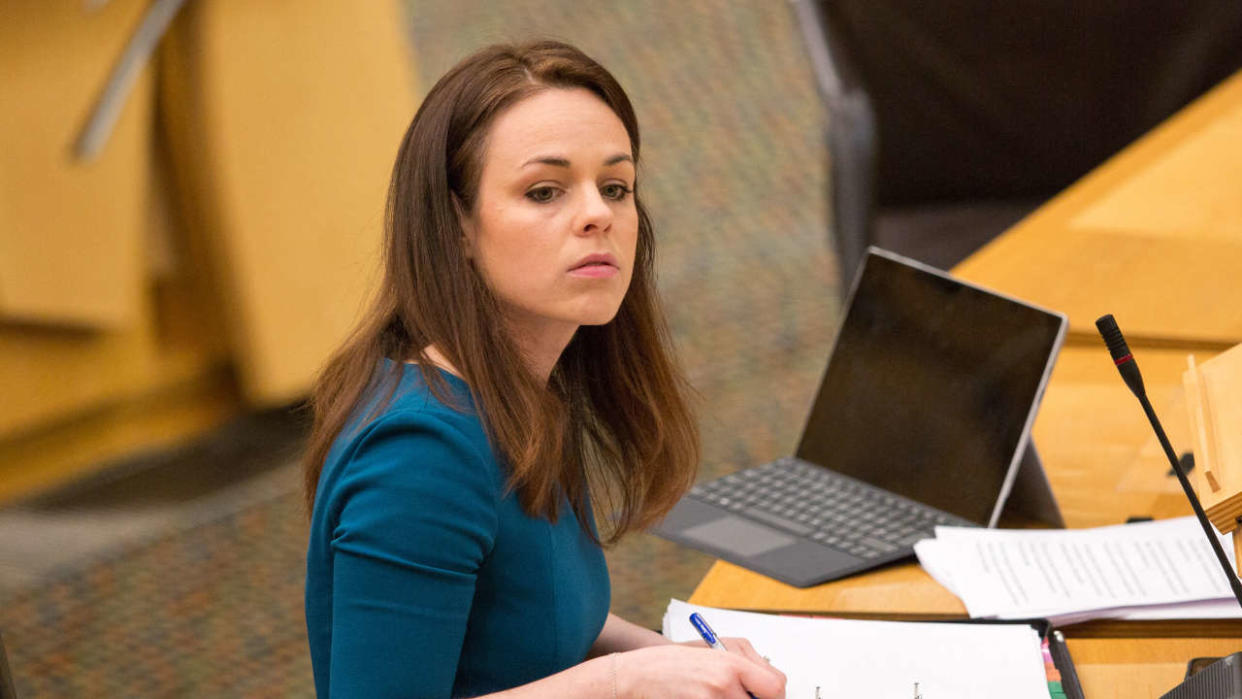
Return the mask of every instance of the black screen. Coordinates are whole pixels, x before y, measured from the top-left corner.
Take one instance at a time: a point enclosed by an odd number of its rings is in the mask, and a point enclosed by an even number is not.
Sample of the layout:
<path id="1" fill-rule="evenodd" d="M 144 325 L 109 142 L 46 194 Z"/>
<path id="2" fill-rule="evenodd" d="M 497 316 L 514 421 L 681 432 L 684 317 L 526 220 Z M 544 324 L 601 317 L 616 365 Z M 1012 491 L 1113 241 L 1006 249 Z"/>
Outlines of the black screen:
<path id="1" fill-rule="evenodd" d="M 994 294 L 872 251 L 866 258 L 796 456 L 981 524 L 987 523 L 1036 405 L 1062 335 L 1063 317 Z"/>

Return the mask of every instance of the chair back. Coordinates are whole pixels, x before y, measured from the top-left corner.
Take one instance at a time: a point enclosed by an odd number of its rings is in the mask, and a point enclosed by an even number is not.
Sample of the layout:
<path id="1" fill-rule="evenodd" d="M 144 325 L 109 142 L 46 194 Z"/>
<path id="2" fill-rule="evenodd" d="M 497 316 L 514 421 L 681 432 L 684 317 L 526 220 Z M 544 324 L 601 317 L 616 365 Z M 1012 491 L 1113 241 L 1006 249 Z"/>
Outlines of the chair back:
<path id="1" fill-rule="evenodd" d="M 1134 2 L 1130 0 L 1021 0 L 999 3 L 989 0 L 939 0 L 931 4 L 890 0 L 817 0 L 836 53 L 847 55 L 873 105 L 878 127 L 877 204 L 882 207 L 950 201 L 1036 197 L 1055 194 L 1242 67 L 1242 4 L 1234 0 L 1180 0 L 1176 2 Z"/>
<path id="2" fill-rule="evenodd" d="M 792 0 L 828 113 L 834 228 L 843 269 L 852 269 L 874 237 L 874 221 L 881 211 L 1047 200 L 1242 67 L 1242 4 L 1234 0 L 1180 0 L 1176 2 L 1049 0 L 939 0 L 931 4 L 896 0 Z"/>

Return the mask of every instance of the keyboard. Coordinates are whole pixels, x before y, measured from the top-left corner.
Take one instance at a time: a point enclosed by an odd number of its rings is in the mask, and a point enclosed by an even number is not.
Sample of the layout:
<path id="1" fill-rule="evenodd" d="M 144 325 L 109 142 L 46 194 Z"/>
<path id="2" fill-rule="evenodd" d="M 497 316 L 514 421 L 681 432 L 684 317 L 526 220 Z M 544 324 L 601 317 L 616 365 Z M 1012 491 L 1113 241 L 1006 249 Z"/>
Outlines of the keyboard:
<path id="1" fill-rule="evenodd" d="M 740 471 L 725 477 L 694 487 L 689 496 L 788 532 L 847 552 L 864 559 L 890 557 L 899 551 L 910 552 L 915 541 L 933 537 L 935 525 L 978 526 L 969 521 L 796 458 L 787 457 L 765 465 Z"/>

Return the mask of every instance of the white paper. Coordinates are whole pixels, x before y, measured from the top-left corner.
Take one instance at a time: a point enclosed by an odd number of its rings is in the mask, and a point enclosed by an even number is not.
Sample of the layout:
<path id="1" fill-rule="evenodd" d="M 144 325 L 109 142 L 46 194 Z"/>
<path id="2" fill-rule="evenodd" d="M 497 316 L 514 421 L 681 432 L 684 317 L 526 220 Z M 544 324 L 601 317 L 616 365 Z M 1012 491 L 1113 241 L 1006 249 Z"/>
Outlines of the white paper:
<path id="1" fill-rule="evenodd" d="M 1046 617 L 1061 625 L 1093 618 L 1198 618 L 1227 615 L 1226 606 L 1202 603 L 1233 598 L 1229 584 L 1197 521 L 1193 517 L 1079 530 L 1002 530 L 937 526 L 935 539 L 918 542 L 914 548 L 926 572 L 960 598 L 972 617 L 1020 618 Z M 1234 602 L 1235 616 L 1242 616 L 1242 608 Z"/>
<path id="2" fill-rule="evenodd" d="M 924 699 L 1047 699 L 1048 693 L 1038 633 L 1027 625 L 986 625 L 822 619 L 770 615 L 702 607 L 672 599 L 664 618 L 664 636 L 678 642 L 700 639 L 689 621 L 689 613 L 698 611 L 721 637 L 746 637 L 758 652 L 787 675 L 786 699 L 815 699 L 817 686 L 823 699 L 870 697 L 912 698 L 916 680 Z"/>
<path id="3" fill-rule="evenodd" d="M 1242 618 L 1242 608 L 1234 596 L 1224 599 L 1129 608 L 1123 611 L 1117 618 L 1131 620 L 1207 619 Z"/>

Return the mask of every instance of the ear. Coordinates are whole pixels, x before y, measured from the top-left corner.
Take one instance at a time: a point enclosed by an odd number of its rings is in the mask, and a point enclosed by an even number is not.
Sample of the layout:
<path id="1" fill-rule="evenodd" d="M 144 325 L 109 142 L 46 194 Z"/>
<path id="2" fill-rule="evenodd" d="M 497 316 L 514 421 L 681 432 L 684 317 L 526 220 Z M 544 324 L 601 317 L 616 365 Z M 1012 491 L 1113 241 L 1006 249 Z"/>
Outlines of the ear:
<path id="1" fill-rule="evenodd" d="M 453 192 L 452 199 L 454 211 L 462 233 L 462 244 L 464 253 L 467 259 L 473 260 L 476 235 L 476 227 L 472 217 L 465 210 L 465 208 L 457 194 Z"/>

